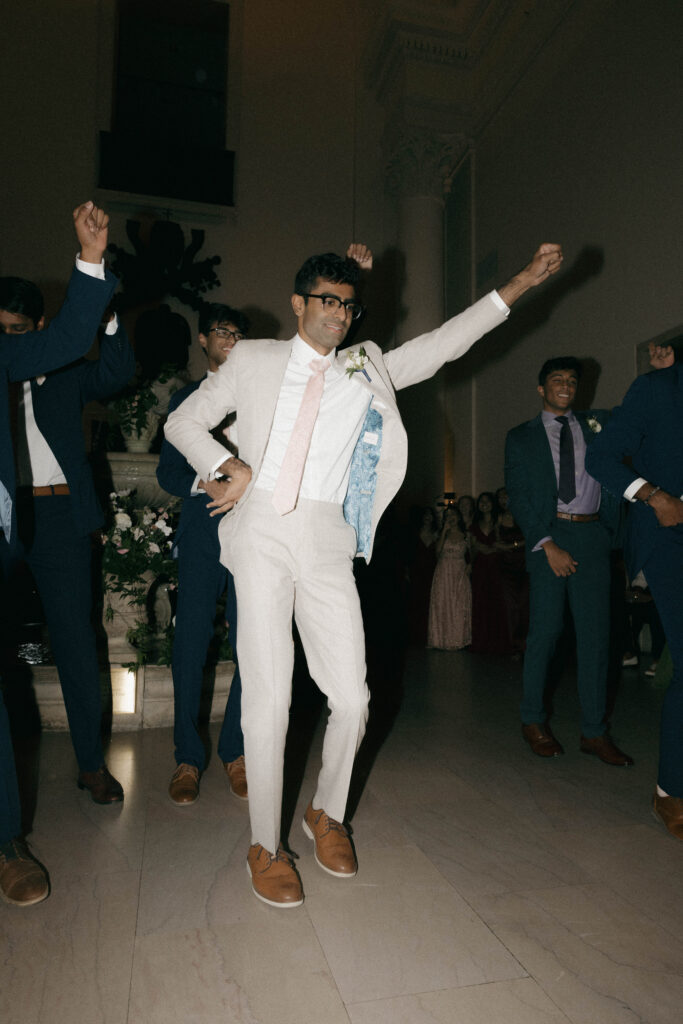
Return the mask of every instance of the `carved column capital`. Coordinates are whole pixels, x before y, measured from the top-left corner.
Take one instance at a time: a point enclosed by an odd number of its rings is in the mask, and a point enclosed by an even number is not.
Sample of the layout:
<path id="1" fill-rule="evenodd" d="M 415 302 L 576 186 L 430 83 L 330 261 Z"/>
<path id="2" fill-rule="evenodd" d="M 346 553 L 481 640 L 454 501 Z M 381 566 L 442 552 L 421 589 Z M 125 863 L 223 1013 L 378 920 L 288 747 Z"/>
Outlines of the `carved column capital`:
<path id="1" fill-rule="evenodd" d="M 462 135 L 416 129 L 405 129 L 393 135 L 387 144 L 386 185 L 389 193 L 397 197 L 416 196 L 428 196 L 441 200 L 449 191 L 454 171 L 467 149 L 467 139 Z"/>

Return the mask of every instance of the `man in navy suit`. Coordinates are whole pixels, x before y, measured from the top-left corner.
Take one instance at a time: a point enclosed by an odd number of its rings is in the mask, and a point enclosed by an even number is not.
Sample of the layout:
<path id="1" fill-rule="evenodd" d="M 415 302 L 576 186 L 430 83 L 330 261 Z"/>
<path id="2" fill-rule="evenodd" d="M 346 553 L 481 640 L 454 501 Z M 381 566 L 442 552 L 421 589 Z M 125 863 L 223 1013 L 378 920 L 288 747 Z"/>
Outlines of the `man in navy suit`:
<path id="1" fill-rule="evenodd" d="M 573 355 L 546 360 L 539 374 L 538 391 L 544 404 L 540 415 L 510 431 L 506 439 L 505 478 L 510 507 L 525 536 L 527 568 L 530 576 L 530 624 L 523 668 L 522 733 L 535 755 L 555 758 L 564 752 L 546 722 L 544 699 L 547 672 L 556 644 L 563 629 L 565 598 L 569 601 L 577 639 L 578 685 L 582 714 L 580 749 L 610 765 L 631 766 L 633 760 L 617 748 L 606 733 L 605 715 L 609 633 L 610 549 L 619 525 L 619 505 L 585 469 L 585 458 L 607 417 L 602 411 L 572 412 L 582 365 Z"/>
<path id="2" fill-rule="evenodd" d="M 17 535 L 14 455 L 11 440 L 8 387 L 10 381 L 21 381 L 56 369 L 80 357 L 90 348 L 102 315 L 114 290 L 116 278 L 104 269 L 103 256 L 108 241 L 108 216 L 89 201 L 74 210 L 74 221 L 80 249 L 65 301 L 52 323 L 42 331 L 23 335 L 20 340 L 11 337 L 4 317 L 0 318 L 0 421 L 3 425 L 0 443 L 0 581 L 6 581 L 20 550 Z M 22 907 L 36 903 L 48 897 L 49 885 L 45 871 L 31 856 L 21 836 L 21 812 L 9 725 L 4 704 L 0 692 L 0 893 L 6 901 Z M 6 587 L 0 587 L 3 604 L 10 598 Z M 5 618 L 5 607 L 0 610 Z"/>
<path id="3" fill-rule="evenodd" d="M 96 636 L 92 622 L 91 533 L 103 525 L 104 518 L 96 494 L 83 436 L 82 409 L 89 401 L 106 399 L 125 385 L 135 371 L 135 359 L 124 330 L 113 316 L 101 337 L 98 360 L 82 359 L 54 371 L 22 382 L 18 397 L 17 422 L 17 500 L 20 540 L 42 601 L 60 681 L 79 770 L 78 786 L 89 791 L 94 802 L 107 805 L 123 800 L 122 788 L 105 767 L 101 734 L 102 710 Z M 34 284 L 21 278 L 0 278 L 0 323 L 21 347 L 23 334 L 42 331 L 45 325 L 42 294 Z"/>
<path id="4" fill-rule="evenodd" d="M 232 574 L 221 564 L 217 517 L 212 516 L 207 506 L 209 499 L 202 482 L 185 458 L 169 441 L 164 440 L 157 472 L 158 483 L 168 492 L 184 499 L 176 540 L 178 559 L 179 582 L 172 664 L 175 709 L 174 732 L 176 768 L 169 785 L 169 795 L 177 805 L 193 804 L 199 794 L 199 776 L 205 765 L 205 751 L 197 727 L 204 664 L 213 634 L 217 600 L 226 592 L 225 614 L 230 627 L 233 652 L 236 646 L 237 608 Z M 208 357 L 208 377 L 216 373 L 236 343 L 243 339 L 248 328 L 247 318 L 240 312 L 222 304 L 206 304 L 200 313 L 198 338 Z M 243 736 L 240 723 L 241 685 L 237 656 L 234 652 L 235 670 L 218 743 L 218 752 L 227 774 L 232 794 L 241 799 L 247 799 Z M 168 404 L 170 413 L 200 386 L 201 381 L 196 381 L 177 392 Z M 236 447 L 236 427 L 230 426 L 228 448 Z M 218 429 L 217 436 L 224 444 L 229 431 Z"/>
<path id="5" fill-rule="evenodd" d="M 625 555 L 630 579 L 641 569 L 653 595 L 664 629 L 674 665 L 673 677 L 664 698 L 661 721 L 659 770 L 653 805 L 655 814 L 676 838 L 683 840 L 683 600 L 681 595 L 683 579 L 683 365 L 677 363 L 637 378 L 628 391 L 621 406 L 614 411 L 608 425 L 591 448 L 587 461 L 590 472 L 612 493 L 631 502 L 627 524 Z M 630 458 L 630 465 L 624 464 L 624 458 Z"/>

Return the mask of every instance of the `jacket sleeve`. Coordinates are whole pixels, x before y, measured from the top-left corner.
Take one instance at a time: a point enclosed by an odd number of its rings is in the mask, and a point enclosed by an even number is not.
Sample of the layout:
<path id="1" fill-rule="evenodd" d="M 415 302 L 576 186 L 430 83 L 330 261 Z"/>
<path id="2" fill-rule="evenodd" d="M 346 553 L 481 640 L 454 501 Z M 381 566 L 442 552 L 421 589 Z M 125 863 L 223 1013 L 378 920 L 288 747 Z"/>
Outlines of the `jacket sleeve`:
<path id="1" fill-rule="evenodd" d="M 88 402 L 105 400 L 123 388 L 135 373 L 135 358 L 125 330 L 120 323 L 115 334 L 102 334 L 100 341 L 100 353 L 98 359 L 83 362 L 80 371 L 81 400 L 84 405 Z"/>
<path id="2" fill-rule="evenodd" d="M 103 281 L 73 269 L 65 300 L 56 316 L 45 330 L 24 335 L 20 339 L 4 337 L 0 343 L 3 362 L 7 365 L 9 378 L 14 381 L 25 380 L 69 364 L 84 355 L 93 343 L 101 318 L 113 292 L 117 280 L 108 270 Z"/>
<path id="3" fill-rule="evenodd" d="M 168 493 L 182 498 L 191 497 L 192 487 L 197 475 L 185 458 L 165 437 L 161 449 L 159 461 L 156 473 L 159 484 Z M 181 391 L 171 397 L 169 404 L 169 414 L 179 407 L 188 396 Z"/>
<path id="4" fill-rule="evenodd" d="M 198 389 L 186 398 L 169 416 L 164 427 L 165 437 L 187 460 L 202 479 L 207 479 L 212 470 L 229 456 L 224 446 L 211 436 L 210 430 L 221 422 L 226 414 L 236 410 L 236 384 L 240 355 L 239 344 L 216 373 L 202 382 Z"/>
<path id="5" fill-rule="evenodd" d="M 650 375 L 645 375 L 636 379 L 625 396 L 623 404 L 613 411 L 606 426 L 595 438 L 586 453 L 586 470 L 614 496 L 621 498 L 628 487 L 640 475 L 623 463 L 624 458 L 637 455 L 647 431 L 647 413 L 652 401 Z"/>
<path id="6" fill-rule="evenodd" d="M 388 371 L 393 387 L 397 390 L 428 379 L 434 375 L 445 363 L 462 357 L 478 339 L 505 321 L 506 315 L 489 294 L 435 330 L 415 338 L 384 354 L 384 363 Z"/>
<path id="7" fill-rule="evenodd" d="M 518 427 L 508 433 L 505 448 L 505 485 L 508 492 L 510 510 L 524 533 L 528 552 L 532 551 L 538 542 L 549 535 L 549 525 L 539 514 L 531 499 L 532 489 L 532 482 L 530 478 L 530 460 L 527 446 L 520 441 L 520 430 L 526 429 Z"/>

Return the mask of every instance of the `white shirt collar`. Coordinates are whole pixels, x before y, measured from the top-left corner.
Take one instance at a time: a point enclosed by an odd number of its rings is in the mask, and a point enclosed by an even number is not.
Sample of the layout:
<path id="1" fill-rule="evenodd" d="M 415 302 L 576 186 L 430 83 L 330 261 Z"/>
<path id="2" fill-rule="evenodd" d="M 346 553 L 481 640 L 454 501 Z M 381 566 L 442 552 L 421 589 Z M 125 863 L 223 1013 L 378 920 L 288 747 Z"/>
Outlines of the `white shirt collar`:
<path id="1" fill-rule="evenodd" d="M 290 358 L 295 364 L 302 367 L 310 364 L 313 359 L 324 359 L 328 365 L 326 372 L 335 366 L 336 354 L 336 349 L 332 351 L 325 356 L 322 356 L 318 353 L 297 333 L 293 340 L 292 348 Z"/>

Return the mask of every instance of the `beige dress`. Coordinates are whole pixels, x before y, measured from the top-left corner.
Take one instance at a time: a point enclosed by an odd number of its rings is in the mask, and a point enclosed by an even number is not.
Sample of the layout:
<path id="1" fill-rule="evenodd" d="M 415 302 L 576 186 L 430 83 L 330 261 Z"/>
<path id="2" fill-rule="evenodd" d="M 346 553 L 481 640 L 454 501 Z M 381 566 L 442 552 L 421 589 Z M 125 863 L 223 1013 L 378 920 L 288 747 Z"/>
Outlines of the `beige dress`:
<path id="1" fill-rule="evenodd" d="M 468 545 L 465 538 L 455 536 L 455 539 L 447 538 L 439 556 L 432 584 L 428 628 L 428 646 L 448 650 L 459 650 L 471 644 L 472 608 L 471 588 L 465 557 Z"/>

